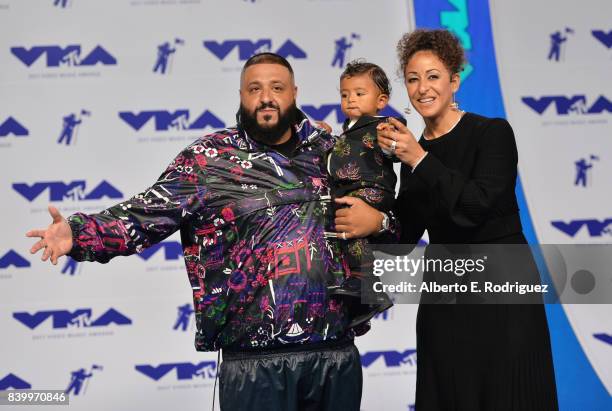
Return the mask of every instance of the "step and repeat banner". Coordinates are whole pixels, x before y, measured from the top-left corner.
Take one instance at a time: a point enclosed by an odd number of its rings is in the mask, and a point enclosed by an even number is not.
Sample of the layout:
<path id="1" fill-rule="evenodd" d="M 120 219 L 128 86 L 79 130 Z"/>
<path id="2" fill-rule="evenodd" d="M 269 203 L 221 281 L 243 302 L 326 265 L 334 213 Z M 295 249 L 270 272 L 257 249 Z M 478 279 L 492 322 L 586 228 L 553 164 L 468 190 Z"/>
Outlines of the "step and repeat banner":
<path id="1" fill-rule="evenodd" d="M 392 81 L 393 93 L 385 114 L 402 115 L 408 97 L 396 70 L 395 44 L 401 35 L 416 26 L 449 28 L 461 39 L 470 59 L 458 98 L 463 109 L 491 116 L 507 117 L 515 129 L 520 155 L 520 196 L 523 222 L 533 243 L 606 243 L 612 240 L 612 197 L 610 186 L 612 151 L 612 88 L 608 80 L 612 67 L 612 2 L 591 0 L 567 4 L 557 1 L 382 0 L 375 2 L 361 0 L 0 0 L 0 165 L 2 169 L 0 259 L 0 389 L 58 389 L 70 393 L 70 407 L 78 410 L 179 409 L 200 410 L 212 406 L 218 354 L 196 352 L 193 346 L 194 323 L 191 295 L 178 236 L 173 236 L 133 257 L 119 257 L 104 265 L 61 259 L 56 267 L 28 253 L 32 242 L 24 232 L 50 224 L 46 205 L 53 204 L 66 216 L 76 211 L 96 212 L 132 196 L 153 182 L 180 150 L 201 135 L 235 124 L 240 72 L 245 60 L 258 51 L 273 51 L 286 57 L 295 69 L 299 107 L 314 120 L 325 120 L 337 131 L 344 119 L 339 103 L 339 76 L 348 61 L 362 57 L 383 67 Z M 548 306 L 562 409 L 606 409 L 612 388 L 612 329 L 610 305 Z M 371 333 L 357 339 L 364 372 L 363 410 L 413 410 L 416 371 L 415 330 L 416 305 L 398 305 L 374 320 Z M 407 122 L 417 134 L 423 126 L 414 113 Z"/>
<path id="2" fill-rule="evenodd" d="M 605 0 L 591 0 L 580 2 L 544 0 L 535 2 L 526 0 L 511 1 L 496 0 L 490 2 L 493 32 L 504 106 L 516 134 L 519 153 L 519 169 L 534 232 L 540 244 L 612 244 L 612 84 L 609 77 L 612 72 L 612 2 Z M 549 307 L 550 320 L 561 404 L 574 409 L 609 409 L 612 405 L 612 305 L 569 304 Z M 589 284 L 584 293 L 610 285 L 612 280 L 610 267 L 603 273 L 596 256 L 576 266 L 568 262 L 567 279 L 570 284 Z"/>
<path id="3" fill-rule="evenodd" d="M 218 354 L 196 352 L 193 345 L 195 327 L 190 287 L 183 262 L 178 234 L 130 258 L 117 258 L 105 265 L 63 259 L 55 267 L 28 253 L 32 241 L 24 237 L 25 231 L 50 224 L 46 206 L 53 203 L 65 216 L 77 211 L 97 212 L 148 187 L 182 149 L 199 136 L 234 124 L 239 102 L 239 76 L 243 63 L 256 52 L 271 51 L 285 56 L 293 65 L 298 89 L 298 106 L 313 119 L 326 121 L 338 131 L 344 119 L 340 109 L 339 76 L 349 60 L 363 57 L 384 67 L 396 91 L 386 112 L 401 116 L 406 100 L 396 74 L 395 41 L 411 27 L 407 1 L 284 0 L 98 0 L 0 0 L 0 155 L 3 179 L 0 186 L 2 235 L 0 242 L 0 329 L 3 335 L 0 358 L 0 389 L 62 389 L 69 393 L 72 410 L 194 410 L 211 409 Z M 415 306 L 399 306 L 375 320 L 374 331 L 359 341 L 367 389 L 363 398 L 364 409 L 378 409 L 382 394 L 389 409 L 407 409 L 414 401 L 416 363 L 414 330 Z"/>

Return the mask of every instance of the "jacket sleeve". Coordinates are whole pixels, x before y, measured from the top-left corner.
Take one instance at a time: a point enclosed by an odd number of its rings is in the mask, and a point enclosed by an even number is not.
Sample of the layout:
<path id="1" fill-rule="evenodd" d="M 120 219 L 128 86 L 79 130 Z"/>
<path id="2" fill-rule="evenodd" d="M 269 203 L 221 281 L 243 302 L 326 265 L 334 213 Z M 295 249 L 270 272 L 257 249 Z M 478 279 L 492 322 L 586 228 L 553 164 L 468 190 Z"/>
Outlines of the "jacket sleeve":
<path id="1" fill-rule="evenodd" d="M 69 255 L 77 261 L 94 261 L 105 263 L 117 255 L 130 255 L 161 241 L 179 229 L 182 223 L 189 219 L 195 210 L 203 206 L 205 190 L 205 163 L 204 148 L 196 142 L 179 154 L 151 187 L 127 200 L 96 214 L 87 215 L 82 213 L 74 214 L 67 218 L 73 233 L 73 247 Z"/>
<path id="2" fill-rule="evenodd" d="M 482 133 L 474 144 L 478 144 L 475 162 L 470 176 L 464 175 L 458 171 L 447 167 L 430 152 L 415 170 L 415 174 L 429 187 L 436 209 L 446 215 L 456 224 L 463 227 L 475 227 L 482 223 L 488 216 L 491 210 L 503 194 L 514 187 L 516 183 L 518 155 L 514 135 L 509 123 L 502 119 L 493 119 L 486 125 Z"/>

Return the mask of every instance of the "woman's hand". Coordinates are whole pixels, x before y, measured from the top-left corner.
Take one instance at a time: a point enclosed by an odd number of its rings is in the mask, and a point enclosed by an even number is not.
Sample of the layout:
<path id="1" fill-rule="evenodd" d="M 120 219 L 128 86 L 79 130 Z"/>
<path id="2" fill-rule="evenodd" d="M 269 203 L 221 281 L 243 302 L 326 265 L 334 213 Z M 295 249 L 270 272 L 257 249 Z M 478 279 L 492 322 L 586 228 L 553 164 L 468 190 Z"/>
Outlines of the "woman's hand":
<path id="1" fill-rule="evenodd" d="M 414 136 L 407 127 L 395 118 L 390 117 L 388 123 L 380 123 L 377 127 L 377 140 L 380 147 L 392 153 L 402 162 L 413 168 L 426 153 L 417 141 Z M 394 140 L 396 149 L 392 150 Z"/>
<path id="2" fill-rule="evenodd" d="M 361 238 L 376 234 L 381 230 L 383 217 L 381 212 L 367 204 L 366 202 L 359 198 L 346 196 L 335 199 L 337 204 L 341 204 L 348 205 L 348 207 L 338 209 L 336 212 L 335 224 L 336 230 L 340 238 L 344 239 Z"/>

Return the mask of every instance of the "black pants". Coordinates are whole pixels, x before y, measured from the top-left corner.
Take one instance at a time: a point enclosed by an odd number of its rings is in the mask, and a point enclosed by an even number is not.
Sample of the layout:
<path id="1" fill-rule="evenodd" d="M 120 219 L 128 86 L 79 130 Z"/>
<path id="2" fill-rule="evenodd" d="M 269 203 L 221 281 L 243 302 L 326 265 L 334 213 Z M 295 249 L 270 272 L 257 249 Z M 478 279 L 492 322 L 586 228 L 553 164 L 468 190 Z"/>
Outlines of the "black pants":
<path id="1" fill-rule="evenodd" d="M 301 411 L 328 410 L 359 411 L 362 391 L 362 372 L 359 352 L 351 340 L 335 344 L 305 344 L 299 351 L 291 350 L 274 350 L 258 352 L 231 352 L 223 351 L 223 361 L 220 366 L 220 406 L 222 411 L 254 410 L 281 411 Z"/>

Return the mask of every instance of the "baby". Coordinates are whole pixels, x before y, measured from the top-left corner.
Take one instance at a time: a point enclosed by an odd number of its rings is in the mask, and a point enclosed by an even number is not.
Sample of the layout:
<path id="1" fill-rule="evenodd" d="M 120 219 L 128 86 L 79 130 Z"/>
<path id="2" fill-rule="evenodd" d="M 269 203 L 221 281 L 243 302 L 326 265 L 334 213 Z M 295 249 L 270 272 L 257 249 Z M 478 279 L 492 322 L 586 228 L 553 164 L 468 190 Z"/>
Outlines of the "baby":
<path id="1" fill-rule="evenodd" d="M 355 196 L 360 198 L 383 213 L 383 229 L 388 227 L 388 213 L 392 209 L 395 195 L 396 176 L 393 169 L 393 161 L 381 151 L 376 138 L 376 126 L 388 118 L 376 115 L 387 106 L 390 94 L 390 86 L 387 76 L 379 66 L 358 59 L 349 63 L 340 78 L 341 108 L 347 118 L 343 126 L 343 131 L 327 158 L 327 165 L 333 197 Z M 385 293 L 374 293 L 373 286 L 377 279 L 372 272 L 374 258 L 369 242 L 383 241 L 382 238 L 352 239 L 340 242 L 349 266 L 349 273 L 340 287 L 330 287 L 330 294 L 344 299 L 349 304 L 352 317 L 351 327 L 364 332 L 369 328 L 368 321 L 375 315 L 391 307 L 391 301 Z M 337 236 L 342 239 L 342 233 Z"/>

